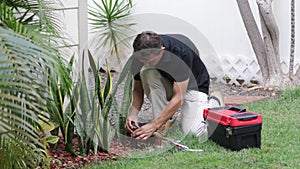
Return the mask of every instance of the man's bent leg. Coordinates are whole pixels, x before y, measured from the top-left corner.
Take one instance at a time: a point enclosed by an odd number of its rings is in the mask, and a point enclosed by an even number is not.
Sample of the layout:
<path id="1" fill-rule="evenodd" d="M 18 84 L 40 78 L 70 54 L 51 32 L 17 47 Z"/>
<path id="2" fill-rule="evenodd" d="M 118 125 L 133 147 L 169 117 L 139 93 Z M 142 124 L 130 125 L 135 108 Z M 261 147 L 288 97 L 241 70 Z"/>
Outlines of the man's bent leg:
<path id="1" fill-rule="evenodd" d="M 208 106 L 207 94 L 198 91 L 190 90 L 186 92 L 186 94 L 184 102 L 182 106 L 181 112 L 182 116 L 181 121 L 182 128 L 185 134 L 194 134 L 199 137 L 207 134 L 207 129 L 205 123 L 203 123 L 204 119 L 203 118 L 203 112 L 204 108 L 207 108 Z"/>

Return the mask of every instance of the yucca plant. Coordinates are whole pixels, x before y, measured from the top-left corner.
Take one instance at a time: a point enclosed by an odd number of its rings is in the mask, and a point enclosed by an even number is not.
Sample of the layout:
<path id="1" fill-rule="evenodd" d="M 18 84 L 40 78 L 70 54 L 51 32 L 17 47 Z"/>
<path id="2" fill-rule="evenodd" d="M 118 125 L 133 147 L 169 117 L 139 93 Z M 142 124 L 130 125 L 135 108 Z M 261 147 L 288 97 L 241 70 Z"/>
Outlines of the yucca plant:
<path id="1" fill-rule="evenodd" d="M 89 12 L 90 16 L 89 18 L 92 29 L 96 35 L 96 48 L 104 53 L 108 53 L 110 55 L 106 57 L 112 57 L 112 56 L 116 57 L 119 65 L 123 64 L 119 54 L 120 50 L 120 46 L 127 47 L 122 50 L 131 48 L 128 42 L 128 33 L 132 31 L 131 28 L 136 23 L 131 23 L 127 18 L 131 15 L 132 1 L 130 0 L 93 0 L 95 7 L 90 7 Z"/>
<path id="2" fill-rule="evenodd" d="M 76 130 L 79 135 L 81 139 L 81 148 L 83 153 L 87 154 L 88 150 L 93 146 L 95 154 L 99 148 L 102 152 L 109 152 L 110 148 L 110 144 L 113 137 L 113 134 L 108 115 L 111 107 L 112 101 L 110 98 L 112 87 L 112 77 L 109 71 L 107 72 L 105 84 L 102 88 L 102 82 L 101 77 L 99 73 L 99 67 L 96 63 L 93 57 L 88 50 L 86 54 L 85 52 L 82 59 L 82 67 L 81 80 L 79 85 L 75 94 L 76 98 L 77 112 L 75 116 L 75 124 Z M 87 73 L 85 67 L 89 67 L 90 73 L 93 75 L 91 80 L 95 82 L 95 87 L 92 91 L 87 82 L 86 75 Z M 85 59 L 88 59 L 88 65 L 85 65 Z M 107 71 L 109 69 L 107 64 Z"/>

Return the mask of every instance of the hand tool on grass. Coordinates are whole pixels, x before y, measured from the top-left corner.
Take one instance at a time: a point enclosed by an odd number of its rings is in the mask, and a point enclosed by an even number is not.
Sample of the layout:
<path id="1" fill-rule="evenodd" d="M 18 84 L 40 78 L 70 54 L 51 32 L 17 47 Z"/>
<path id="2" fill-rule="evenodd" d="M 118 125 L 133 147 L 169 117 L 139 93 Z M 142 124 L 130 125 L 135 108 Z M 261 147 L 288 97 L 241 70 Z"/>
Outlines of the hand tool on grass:
<path id="1" fill-rule="evenodd" d="M 201 152 L 204 150 L 200 149 L 192 149 L 185 145 L 181 144 L 177 141 L 171 139 L 163 136 L 159 133 L 158 132 L 154 132 L 153 135 L 162 139 L 168 141 L 175 146 L 175 148 L 181 151 L 185 151 L 196 152 Z"/>

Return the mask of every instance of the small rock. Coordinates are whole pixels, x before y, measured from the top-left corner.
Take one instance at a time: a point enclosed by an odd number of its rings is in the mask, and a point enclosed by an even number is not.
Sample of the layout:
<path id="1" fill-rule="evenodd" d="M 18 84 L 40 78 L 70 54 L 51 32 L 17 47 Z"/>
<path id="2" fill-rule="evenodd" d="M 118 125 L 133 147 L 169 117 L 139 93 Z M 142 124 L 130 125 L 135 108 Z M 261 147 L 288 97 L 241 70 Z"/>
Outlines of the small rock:
<path id="1" fill-rule="evenodd" d="M 252 88 L 258 85 L 251 83 L 249 83 L 248 85 L 247 83 L 247 88 Z"/>

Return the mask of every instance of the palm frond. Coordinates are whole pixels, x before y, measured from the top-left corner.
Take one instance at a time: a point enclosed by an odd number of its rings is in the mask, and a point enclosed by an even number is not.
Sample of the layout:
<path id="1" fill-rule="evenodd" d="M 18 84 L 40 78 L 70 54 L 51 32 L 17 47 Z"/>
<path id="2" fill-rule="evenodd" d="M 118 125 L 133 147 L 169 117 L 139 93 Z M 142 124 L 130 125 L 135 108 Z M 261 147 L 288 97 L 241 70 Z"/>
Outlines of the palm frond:
<path id="1" fill-rule="evenodd" d="M 14 15 L 14 14 L 10 7 L 3 3 L 1 3 L 0 6 L 0 25 L 5 27 L 13 29 L 16 33 L 22 34 L 26 34 L 27 32 L 27 28 L 26 28 L 21 24 L 19 24 L 19 23 Z"/>
<path id="2" fill-rule="evenodd" d="M 4 5 L 8 8 L 11 13 L 13 13 L 14 19 L 12 23 L 16 22 L 17 24 L 21 25 L 26 28 L 26 35 L 32 39 L 41 42 L 46 43 L 48 47 L 50 42 L 52 46 L 54 45 L 59 46 L 63 45 L 67 45 L 65 39 L 60 35 L 64 35 L 64 31 L 63 27 L 64 23 L 60 19 L 62 10 L 56 10 L 64 8 L 60 0 L 56 1 L 48 0 L 6 0 L 2 1 L 2 5 Z M 9 28 L 15 30 L 15 24 L 7 24 L 7 22 L 11 22 L 11 20 L 4 20 L 8 27 Z M 2 15 L 4 10 L 1 9 L 0 15 Z"/>
<path id="3" fill-rule="evenodd" d="M 55 12 L 57 8 L 61 8 L 63 6 L 61 2 L 60 1 L 56 1 L 54 2 L 50 0 L 7 0 L 2 2 L 7 5 L 14 13 L 18 22 L 23 24 L 26 25 L 34 25 L 36 30 L 37 29 L 48 34 L 49 33 L 52 35 L 59 35 L 59 32 L 63 31 L 62 30 L 62 24 L 56 12 Z"/>
<path id="4" fill-rule="evenodd" d="M 42 112 L 47 111 L 47 101 L 49 100 L 48 81 L 53 80 L 49 76 L 49 71 L 58 74 L 58 70 L 56 68 L 58 64 L 58 60 L 49 48 L 44 49 L 28 38 L 17 34 L 10 30 L 0 27 L 0 99 L 0 130 L 0 150 L 6 149 L 6 145 L 14 146 L 15 151 L 19 146 L 23 151 L 18 155 L 23 157 L 15 160 L 15 164 L 25 164 L 31 168 L 34 168 L 40 165 L 42 160 L 45 166 L 46 164 L 47 151 L 45 143 L 41 141 L 44 134 L 39 123 L 39 119 L 43 120 L 47 118 Z M 40 160 L 31 159 L 35 156 L 39 156 Z"/>

